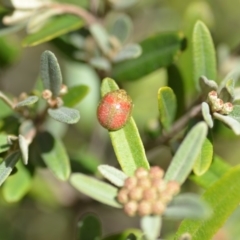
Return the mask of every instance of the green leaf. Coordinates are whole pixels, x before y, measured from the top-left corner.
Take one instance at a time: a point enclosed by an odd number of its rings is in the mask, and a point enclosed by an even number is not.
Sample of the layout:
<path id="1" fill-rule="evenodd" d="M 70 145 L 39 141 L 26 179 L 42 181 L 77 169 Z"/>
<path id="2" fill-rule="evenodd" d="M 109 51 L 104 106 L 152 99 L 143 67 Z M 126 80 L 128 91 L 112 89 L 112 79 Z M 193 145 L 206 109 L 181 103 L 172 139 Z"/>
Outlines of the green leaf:
<path id="1" fill-rule="evenodd" d="M 49 41 L 57 37 L 80 28 L 83 27 L 84 23 L 80 18 L 74 15 L 69 15 L 63 14 L 65 15 L 61 15 L 54 18 L 48 23 L 42 29 L 36 33 L 28 36 L 23 40 L 22 44 L 24 47 L 35 46 L 42 43 Z"/>
<path id="2" fill-rule="evenodd" d="M 61 139 L 54 138 L 50 133 L 46 132 L 41 132 L 37 137 L 38 142 L 41 156 L 47 166 L 57 178 L 63 181 L 67 181 L 70 175 L 71 171 L 70 166 L 70 162 L 67 153 L 63 144 L 60 140 Z"/>
<path id="3" fill-rule="evenodd" d="M 57 121 L 69 124 L 74 124 L 78 122 L 80 118 L 80 115 L 78 110 L 70 108 L 64 107 L 59 107 L 61 108 L 52 109 L 48 109 L 48 112 L 51 117 Z"/>
<path id="4" fill-rule="evenodd" d="M 240 122 L 237 121 L 237 120 L 230 116 L 220 114 L 215 112 L 216 113 L 213 113 L 214 118 L 218 119 L 219 120 L 225 124 L 233 130 L 233 131 L 236 135 L 240 135 Z"/>
<path id="5" fill-rule="evenodd" d="M 224 161 L 218 156 L 215 155 L 213 159 L 213 161 L 210 167 L 207 172 L 200 176 L 197 176 L 192 174 L 190 177 L 190 179 L 196 183 L 198 185 L 206 189 L 208 189 L 211 185 L 217 181 L 230 169 L 230 165 L 228 164 Z"/>
<path id="6" fill-rule="evenodd" d="M 78 86 L 74 86 L 68 89 L 68 92 L 62 97 L 63 103 L 64 101 L 64 106 L 69 107 L 73 107 L 77 105 L 87 94 L 89 91 L 89 87 L 85 85 L 76 85 Z"/>
<path id="7" fill-rule="evenodd" d="M 168 85 L 173 91 L 176 96 L 177 102 L 177 117 L 181 116 L 183 114 L 185 103 L 184 105 L 185 101 L 184 99 L 185 97 L 184 80 L 179 69 L 175 64 L 171 64 L 167 69 L 168 79 Z"/>
<path id="8" fill-rule="evenodd" d="M 24 136 L 20 135 L 19 135 L 18 139 L 19 143 L 19 147 L 21 152 L 23 162 L 26 166 L 28 163 L 29 151 L 28 146 L 29 148 L 29 144 L 28 142 L 25 138 Z"/>
<path id="9" fill-rule="evenodd" d="M 182 184 L 186 179 L 191 171 L 198 156 L 200 152 L 205 139 L 207 134 L 207 126 L 205 122 L 200 122 L 193 127 L 187 135 L 181 144 L 179 148 L 173 158 L 171 163 L 166 172 L 165 176 L 165 180 L 170 181 L 170 180 L 174 180 Z"/>
<path id="10" fill-rule="evenodd" d="M 133 25 L 130 17 L 127 15 L 123 13 L 117 14 L 115 13 L 109 18 L 107 20 L 109 24 L 108 29 L 109 33 L 114 36 L 122 43 L 123 43 L 127 40 L 131 33 L 132 29 L 132 25 Z"/>
<path id="11" fill-rule="evenodd" d="M 142 237 L 143 233 L 138 229 L 126 229 L 128 230 L 124 230 L 123 232 L 111 235 L 104 238 L 102 239 L 105 240 L 132 240 L 131 238 L 129 239 L 129 236 L 133 235 L 137 237 L 135 238 L 138 240 L 142 240 Z"/>
<path id="12" fill-rule="evenodd" d="M 156 216 L 158 215 L 152 216 L 148 215 L 150 216 L 145 216 L 141 218 L 141 220 L 140 224 L 143 231 L 147 240 L 156 240 L 160 234 L 160 233 L 162 226 L 162 220 L 161 216 Z"/>
<path id="13" fill-rule="evenodd" d="M 23 161 L 19 161 L 16 166 L 17 168 L 17 172 L 14 174 L 8 177 L 3 186 L 3 195 L 4 197 L 7 202 L 16 202 L 21 200 L 26 194 L 30 189 L 31 185 L 31 175 L 27 169 L 24 166 L 22 162 Z"/>
<path id="14" fill-rule="evenodd" d="M 101 223 L 99 219 L 96 215 L 92 214 L 89 214 L 80 219 L 80 220 L 78 223 L 78 235 L 77 239 L 80 240 L 91 240 L 89 239 L 96 240 L 100 240 L 102 235 Z"/>
<path id="15" fill-rule="evenodd" d="M 225 102 L 232 102 L 234 99 L 234 92 L 235 84 L 235 80 L 231 79 L 225 82 L 227 83 L 225 85 L 221 90 L 219 94 L 219 98 L 220 98 Z"/>
<path id="16" fill-rule="evenodd" d="M 1 162 L 0 167 L 0 187 L 4 181 L 5 181 L 12 171 L 14 167 L 20 158 L 20 152 L 18 151 L 11 153 Z"/>
<path id="17" fill-rule="evenodd" d="M 121 10 L 128 8 L 132 6 L 138 2 L 140 0 L 120 0 L 114 1 L 116 0 L 110 0 L 111 5 L 112 3 L 113 8 Z"/>
<path id="18" fill-rule="evenodd" d="M 114 65 L 113 69 L 112 76 L 117 81 L 129 81 L 138 79 L 162 67 L 165 67 L 171 64 L 178 56 L 180 51 L 184 49 L 185 40 L 182 34 L 174 32 L 169 33 L 160 33 L 141 42 L 140 45 L 142 49 L 142 54 L 138 58 L 125 61 Z"/>
<path id="19" fill-rule="evenodd" d="M 210 208 L 208 206 L 204 201 L 199 198 L 199 196 L 191 193 L 185 193 L 177 196 L 176 196 L 164 212 L 164 216 L 168 218 L 177 219 L 189 218 L 192 219 L 205 219 L 209 217 L 211 212 Z"/>
<path id="20" fill-rule="evenodd" d="M 117 188 L 111 185 L 104 182 L 102 182 L 92 177 L 90 177 L 80 173 L 75 173 L 71 175 L 70 179 L 70 183 L 79 191 L 96 200 L 105 204 L 109 205 L 113 207 L 121 208 L 122 206 L 117 202 L 115 198 L 116 198 L 118 190 Z"/>
<path id="21" fill-rule="evenodd" d="M 158 106 L 160 118 L 160 121 L 164 129 L 169 130 L 170 130 L 172 124 L 175 118 L 177 107 L 177 102 L 176 97 L 172 89 L 168 87 L 161 87 L 158 91 Z"/>
<path id="22" fill-rule="evenodd" d="M 43 84 L 45 89 L 49 89 L 52 92 L 53 96 L 53 97 L 57 97 L 59 94 L 62 84 L 62 76 L 59 64 L 58 65 L 58 61 L 55 55 L 50 51 L 47 50 L 42 53 L 41 58 L 40 71 L 41 69 L 41 77 L 43 81 Z"/>
<path id="23" fill-rule="evenodd" d="M 228 114 L 228 116 L 233 118 L 239 122 L 240 122 L 240 105 L 234 105 L 233 107 L 233 111 Z"/>
<path id="24" fill-rule="evenodd" d="M 123 187 L 125 179 L 127 178 L 127 175 L 125 174 L 120 170 L 118 170 L 118 169 L 108 165 L 99 165 L 98 168 L 99 172 L 108 180 L 116 186 L 121 187 Z"/>
<path id="25" fill-rule="evenodd" d="M 8 143 L 8 138 L 7 134 L 3 133 L 1 133 L 0 136 L 0 153 L 5 152 L 10 148 L 9 141 Z"/>
<path id="26" fill-rule="evenodd" d="M 201 76 L 199 79 L 199 83 L 201 90 L 201 92 L 205 95 L 203 96 L 207 97 L 208 93 L 214 90 L 215 91 L 217 91 L 218 87 L 217 83 L 213 80 L 210 80 L 205 77 L 206 76 Z"/>
<path id="27" fill-rule="evenodd" d="M 216 56 L 213 42 L 211 36 L 211 35 L 208 29 L 203 22 L 199 21 L 197 21 L 194 27 L 193 32 L 192 40 L 193 48 L 194 73 L 194 77 L 197 88 L 199 88 L 199 79 L 201 76 L 205 76 L 206 78 L 215 80 L 216 78 Z"/>
<path id="28" fill-rule="evenodd" d="M 124 61 L 129 59 L 133 59 L 137 58 L 141 55 L 142 51 L 141 46 L 137 44 L 129 44 L 124 47 L 113 57 L 113 61 L 117 63 L 118 62 Z"/>
<path id="29" fill-rule="evenodd" d="M 124 173 L 129 176 L 134 174 L 134 172 L 137 168 L 141 167 L 149 169 L 149 164 L 147 160 L 143 144 L 136 125 L 132 116 L 128 123 L 122 128 L 116 131 L 109 131 L 110 136 L 114 150 L 120 165 Z M 113 80 L 109 78 L 105 78 L 102 83 L 101 92 L 102 96 L 111 91 L 119 89 L 117 85 Z"/>
<path id="30" fill-rule="evenodd" d="M 239 205 L 240 197 L 240 166 L 236 166 L 227 172 L 221 179 L 216 182 L 205 192 L 203 196 L 203 200 L 207 202 L 212 209 L 213 213 L 209 219 L 205 220 L 184 220 L 180 226 L 175 237 L 176 240 L 183 233 L 187 232 L 191 235 L 191 239 L 194 240 L 212 239 L 213 236 L 224 223 L 232 213 Z"/>
<path id="31" fill-rule="evenodd" d="M 214 124 L 212 116 L 210 112 L 209 104 L 205 102 L 202 102 L 202 114 L 203 118 L 209 127 L 212 128 Z"/>
<path id="32" fill-rule="evenodd" d="M 208 138 L 206 138 L 202 146 L 201 152 L 199 154 L 193 168 L 194 173 L 199 176 L 203 175 L 209 168 L 212 162 L 213 154 L 213 146 L 211 142 Z"/>

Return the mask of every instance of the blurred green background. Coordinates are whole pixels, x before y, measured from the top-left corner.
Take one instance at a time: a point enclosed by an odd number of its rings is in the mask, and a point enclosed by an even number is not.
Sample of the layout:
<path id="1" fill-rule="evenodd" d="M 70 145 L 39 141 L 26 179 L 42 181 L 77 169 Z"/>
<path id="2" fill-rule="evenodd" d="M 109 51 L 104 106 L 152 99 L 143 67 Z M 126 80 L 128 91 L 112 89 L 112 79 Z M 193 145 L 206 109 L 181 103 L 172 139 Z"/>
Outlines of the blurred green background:
<path id="1" fill-rule="evenodd" d="M 26 33 L 22 31 L 0 38 L 0 90 L 16 95 L 24 91 L 28 92 L 32 89 L 39 74 L 39 61 L 41 53 L 47 49 L 53 51 L 58 58 L 63 74 L 65 83 L 70 86 L 80 82 L 90 86 L 90 91 L 87 97 L 78 106 L 81 115 L 81 119 L 78 124 L 67 129 L 65 125 L 53 123 L 50 119 L 47 126 L 53 133 L 62 136 L 69 152 L 71 152 L 72 161 L 74 169 L 91 174 L 96 173 L 96 167 L 100 162 L 116 165 L 116 160 L 106 131 L 100 127 L 96 120 L 96 109 L 100 96 L 100 79 L 94 69 L 88 65 L 67 59 L 51 42 L 39 45 L 35 47 L 23 48 L 21 42 Z M 99 215 L 102 221 L 104 234 L 108 234 L 131 227 L 138 227 L 138 220 L 126 217 L 122 212 L 96 202 L 76 192 L 69 184 L 60 182 L 44 169 L 39 169 L 36 175 L 30 192 L 20 203 L 10 204 L 5 202 L 0 193 L 0 240 L 62 240 L 75 239 L 77 221 L 79 217 L 88 212 L 93 212 Z M 228 72 L 238 66 L 240 62 L 240 17 L 239 13 L 240 5 L 239 0 L 224 1 L 220 0 L 202 1 L 187 0 L 183 1 L 169 0 L 140 0 L 137 4 L 126 11 L 132 20 L 134 27 L 128 42 L 137 42 L 157 32 L 177 30 L 183 32 L 189 39 L 195 19 L 202 19 L 210 29 L 217 51 L 219 80 L 223 78 Z M 148 141 L 144 130 L 150 120 L 158 117 L 157 98 L 157 92 L 160 87 L 167 84 L 167 69 L 159 69 L 159 70 L 134 82 L 121 84 L 132 96 L 134 104 L 134 116 L 144 141 Z M 214 143 L 215 152 L 232 165 L 239 163 L 240 150 L 239 146 L 240 142 L 239 138 L 235 137 L 231 131 L 219 124 L 216 128 Z M 192 77 L 191 49 L 187 49 L 179 58 L 177 62 L 184 80 L 186 97 L 181 100 L 188 106 L 193 101 L 195 94 Z M 215 239 L 240 239 L 240 230 L 237 223 L 240 219 L 240 212 L 236 211 L 223 229 L 218 234 Z M 162 166 L 166 167 L 171 157 L 171 150 L 165 147 L 147 153 L 151 161 Z M 179 223 L 175 222 L 171 223 L 166 222 L 163 231 L 163 238 L 176 229 Z M 186 188 L 196 191 L 196 186 L 187 182 Z M 115 10 L 110 14 L 118 14 Z"/>

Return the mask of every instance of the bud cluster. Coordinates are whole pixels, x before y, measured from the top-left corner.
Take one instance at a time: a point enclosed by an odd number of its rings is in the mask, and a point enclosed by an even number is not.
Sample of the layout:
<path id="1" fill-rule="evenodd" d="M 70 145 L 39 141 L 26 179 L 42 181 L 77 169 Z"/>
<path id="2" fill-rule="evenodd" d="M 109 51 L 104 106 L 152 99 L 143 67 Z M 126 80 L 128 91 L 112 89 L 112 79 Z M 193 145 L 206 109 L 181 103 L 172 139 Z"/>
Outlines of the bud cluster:
<path id="1" fill-rule="evenodd" d="M 216 91 L 210 91 L 208 95 L 208 101 L 210 105 L 212 112 L 217 112 L 221 114 L 228 115 L 231 111 L 232 113 L 233 107 L 232 103 L 228 102 L 224 103 L 222 99 L 218 98 L 218 95 Z"/>
<path id="2" fill-rule="evenodd" d="M 155 215 L 160 215 L 164 213 L 166 207 L 175 195 L 180 191 L 180 186 L 178 182 L 172 181 L 167 182 L 163 179 L 164 171 L 160 167 L 156 166 L 155 167 L 151 167 L 149 171 L 143 168 L 139 168 L 135 171 L 134 176 L 130 177 L 125 180 L 124 185 L 119 191 L 117 197 L 118 201 L 124 206 L 124 210 L 127 215 L 131 216 L 140 215 L 138 216 Z"/>

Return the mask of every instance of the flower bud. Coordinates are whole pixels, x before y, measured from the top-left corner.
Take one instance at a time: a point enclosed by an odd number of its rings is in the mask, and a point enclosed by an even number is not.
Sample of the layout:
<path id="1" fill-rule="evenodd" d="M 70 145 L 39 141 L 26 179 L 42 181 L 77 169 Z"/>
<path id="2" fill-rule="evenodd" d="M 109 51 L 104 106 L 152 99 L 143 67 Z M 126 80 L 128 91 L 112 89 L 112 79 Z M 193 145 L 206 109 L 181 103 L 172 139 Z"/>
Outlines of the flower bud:
<path id="1" fill-rule="evenodd" d="M 178 194 L 180 190 L 180 184 L 178 182 L 174 181 L 169 181 L 167 184 L 167 189 L 166 191 L 170 194 L 174 196 Z"/>
<path id="2" fill-rule="evenodd" d="M 124 188 L 120 189 L 117 196 L 117 201 L 118 199 L 119 203 L 123 204 L 127 203 L 129 199 L 128 196 L 128 190 Z"/>
<path id="3" fill-rule="evenodd" d="M 217 99 L 213 101 L 211 107 L 213 112 L 218 112 L 222 110 L 224 105 L 224 101 L 223 103 L 222 99 L 218 98 Z"/>
<path id="4" fill-rule="evenodd" d="M 150 215 L 152 213 L 152 209 L 151 202 L 147 201 L 144 201 L 144 200 L 140 202 L 137 209 L 139 215 L 142 216 Z"/>
<path id="5" fill-rule="evenodd" d="M 42 93 L 42 98 L 46 100 L 50 99 L 52 97 L 52 93 L 49 89 L 45 89 Z"/>
<path id="6" fill-rule="evenodd" d="M 66 94 L 68 91 L 68 87 L 66 85 L 62 84 L 59 94 L 62 96 Z"/>
<path id="7" fill-rule="evenodd" d="M 221 114 L 225 114 L 228 115 L 231 111 L 232 113 L 233 108 L 233 104 L 229 102 L 225 103 L 224 104 L 222 110 L 220 112 Z"/>
<path id="8" fill-rule="evenodd" d="M 129 196 L 131 200 L 133 200 L 137 201 L 141 200 L 143 195 L 143 191 L 141 187 L 136 187 L 134 188 L 129 191 Z"/>
<path id="9" fill-rule="evenodd" d="M 152 178 L 160 178 L 161 180 L 162 176 L 163 178 L 164 172 L 160 167 L 156 166 L 152 167 L 151 167 L 149 171 L 149 176 Z"/>
<path id="10" fill-rule="evenodd" d="M 148 176 L 148 170 L 144 169 L 146 168 L 141 167 L 137 169 L 136 170 L 134 175 L 139 179 L 142 178 L 146 178 L 144 177 Z"/>
<path id="11" fill-rule="evenodd" d="M 157 189 L 153 188 L 150 188 L 143 191 L 143 198 L 144 200 L 148 200 L 152 201 L 157 199 Z"/>
<path id="12" fill-rule="evenodd" d="M 133 176 L 134 177 L 129 177 L 125 180 L 124 185 L 128 190 L 133 189 L 137 184 L 137 178 Z"/>
<path id="13" fill-rule="evenodd" d="M 152 213 L 156 215 L 160 215 L 163 214 L 164 211 L 166 206 L 165 205 L 161 200 L 159 200 L 155 202 L 152 204 Z"/>
<path id="14" fill-rule="evenodd" d="M 135 215 L 138 208 L 138 206 L 137 202 L 133 201 L 131 201 L 127 203 L 124 205 L 124 210 L 126 214 L 130 216 L 134 216 Z"/>
<path id="15" fill-rule="evenodd" d="M 142 178 L 138 179 L 137 185 L 142 188 L 145 189 L 147 189 L 151 187 L 151 183 L 150 179 L 146 177 L 147 178 Z"/>
<path id="16" fill-rule="evenodd" d="M 167 186 L 166 182 L 162 179 L 153 179 L 152 182 L 152 186 L 156 188 L 158 191 L 160 193 L 166 190 Z"/>
<path id="17" fill-rule="evenodd" d="M 211 102 L 215 101 L 218 97 L 218 95 L 216 91 L 212 91 L 208 93 L 208 98 L 210 102 Z"/>

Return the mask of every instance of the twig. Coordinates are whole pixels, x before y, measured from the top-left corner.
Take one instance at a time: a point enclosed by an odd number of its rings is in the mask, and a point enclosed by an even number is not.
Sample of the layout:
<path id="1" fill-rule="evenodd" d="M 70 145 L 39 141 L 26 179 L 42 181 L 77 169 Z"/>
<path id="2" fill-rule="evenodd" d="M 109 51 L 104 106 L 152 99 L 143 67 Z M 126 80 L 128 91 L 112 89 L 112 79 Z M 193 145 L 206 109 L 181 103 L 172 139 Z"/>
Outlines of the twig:
<path id="1" fill-rule="evenodd" d="M 197 116 L 201 111 L 201 104 L 198 105 L 194 107 L 190 110 L 178 120 L 174 123 L 170 131 L 161 136 L 153 142 L 149 142 L 146 147 L 146 150 L 149 150 L 158 146 L 162 144 L 164 144 L 168 142 L 177 134 L 186 126 L 189 120 Z"/>
<path id="2" fill-rule="evenodd" d="M 0 99 L 1 99 L 12 109 L 14 109 L 14 104 L 5 94 L 0 91 Z"/>

